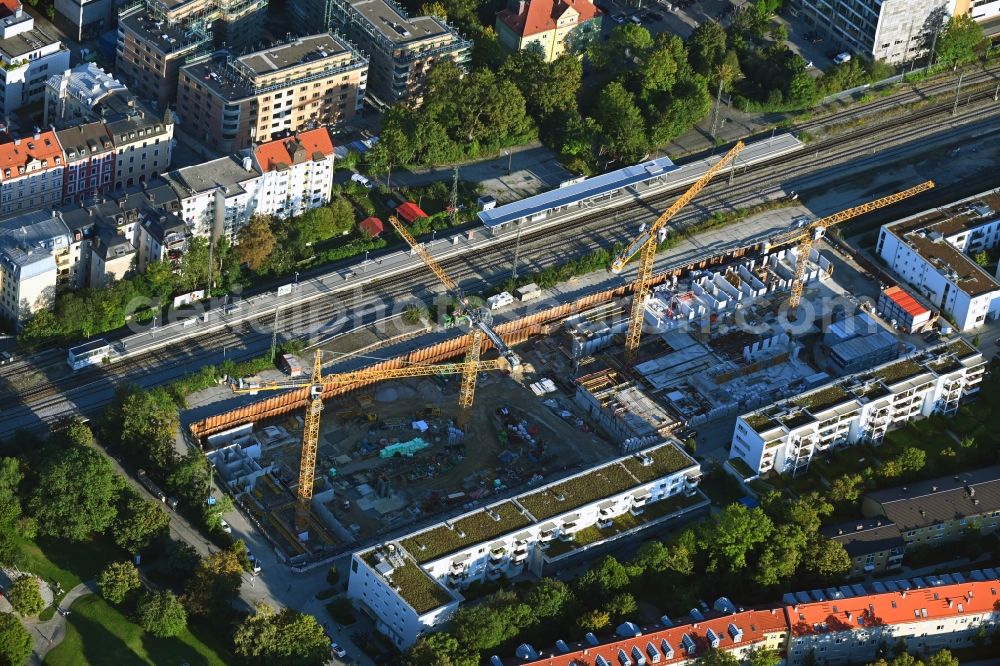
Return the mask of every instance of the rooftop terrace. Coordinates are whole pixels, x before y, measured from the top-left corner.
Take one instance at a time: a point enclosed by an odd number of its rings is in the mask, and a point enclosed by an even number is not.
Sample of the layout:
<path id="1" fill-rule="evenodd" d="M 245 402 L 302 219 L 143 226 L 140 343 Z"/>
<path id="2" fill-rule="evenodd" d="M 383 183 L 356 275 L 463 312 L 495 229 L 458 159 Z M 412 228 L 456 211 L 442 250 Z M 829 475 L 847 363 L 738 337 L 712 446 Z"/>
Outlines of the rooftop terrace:
<path id="1" fill-rule="evenodd" d="M 404 558 L 402 566 L 394 567 L 389 575 L 389 579 L 398 587 L 397 592 L 418 614 L 422 614 L 455 600 L 442 586 L 408 558 Z M 374 550 L 363 553 L 362 557 L 373 570 L 377 570 L 379 563 Z"/>
<path id="2" fill-rule="evenodd" d="M 650 460 L 652 464 L 644 465 L 638 456 L 630 457 L 620 462 L 635 478 L 644 483 L 663 477 L 695 464 L 696 462 L 678 448 L 671 446 L 666 446 L 642 455 Z"/>
<path id="3" fill-rule="evenodd" d="M 602 498 L 622 492 L 636 486 L 640 483 L 622 464 L 615 462 L 582 475 L 570 478 L 543 490 L 517 498 L 518 503 L 526 509 L 539 521 L 564 513 Z"/>

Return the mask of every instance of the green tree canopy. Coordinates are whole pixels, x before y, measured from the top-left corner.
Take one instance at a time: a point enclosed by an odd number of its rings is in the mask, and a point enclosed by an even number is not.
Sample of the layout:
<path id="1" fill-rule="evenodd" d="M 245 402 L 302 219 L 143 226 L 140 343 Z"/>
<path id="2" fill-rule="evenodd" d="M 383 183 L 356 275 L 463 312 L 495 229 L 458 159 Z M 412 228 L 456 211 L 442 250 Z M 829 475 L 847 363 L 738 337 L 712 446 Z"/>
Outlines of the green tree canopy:
<path id="1" fill-rule="evenodd" d="M 212 553 L 202 559 L 190 580 L 181 599 L 190 615 L 205 617 L 215 614 L 225 616 L 231 609 L 231 601 L 237 596 L 242 580 L 244 569 L 236 549 L 232 548 Z"/>
<path id="2" fill-rule="evenodd" d="M 525 603 L 532 608 L 536 617 L 543 620 L 559 616 L 573 599 L 573 593 L 565 583 L 551 578 L 543 578 L 530 588 L 525 597 Z"/>
<path id="3" fill-rule="evenodd" d="M 315 243 L 348 233 L 354 228 L 355 220 L 354 208 L 347 199 L 336 195 L 327 206 L 312 209 L 302 214 L 295 222 L 304 243 Z"/>
<path id="4" fill-rule="evenodd" d="M 728 571 L 737 571 L 746 567 L 748 554 L 757 544 L 765 542 L 774 529 L 773 521 L 760 508 L 748 509 L 743 504 L 733 503 L 703 524 L 700 536 L 701 543 L 710 560 L 709 570 L 722 569 Z"/>
<path id="5" fill-rule="evenodd" d="M 256 270 L 265 264 L 273 251 L 275 244 L 275 238 L 271 226 L 271 220 L 267 215 L 254 214 L 247 224 L 240 228 L 237 234 L 236 252 L 240 263 L 246 264 L 251 270 Z"/>
<path id="6" fill-rule="evenodd" d="M 138 589 L 141 585 L 138 569 L 131 561 L 110 562 L 100 573 L 97 580 L 101 596 L 113 604 L 121 604 L 131 590 Z"/>
<path id="7" fill-rule="evenodd" d="M 740 662 L 734 655 L 727 651 L 714 648 L 710 648 L 705 654 L 697 659 L 695 663 L 699 666 L 739 666 Z"/>
<path id="8" fill-rule="evenodd" d="M 8 596 L 14 610 L 23 616 L 34 616 L 41 612 L 46 606 L 40 592 L 40 581 L 35 575 L 24 575 L 13 582 Z"/>
<path id="9" fill-rule="evenodd" d="M 118 515 L 112 524 L 112 534 L 116 543 L 125 550 L 131 553 L 135 553 L 144 548 L 159 535 L 165 532 L 169 523 L 169 518 L 161 502 L 156 502 L 142 498 L 135 491 L 128 490 L 123 494 Z"/>
<path id="10" fill-rule="evenodd" d="M 692 68 L 701 75 L 708 76 L 713 72 L 716 66 L 722 62 L 727 50 L 727 36 L 725 30 L 717 23 L 713 21 L 705 21 L 698 25 L 687 39 L 688 60 Z"/>
<path id="11" fill-rule="evenodd" d="M 445 631 L 422 635 L 404 657 L 404 666 L 478 666 L 480 661 L 478 653 L 473 653 L 462 647 L 457 639 Z"/>
<path id="12" fill-rule="evenodd" d="M 114 470 L 110 462 L 93 448 L 74 444 L 57 455 L 47 457 L 43 463 L 39 473 L 38 483 L 31 493 L 28 504 L 31 512 L 38 521 L 40 531 L 45 534 L 77 541 L 86 540 L 91 534 L 105 531 L 117 515 L 116 504 L 119 493 L 124 485 L 124 480 Z"/>
<path id="13" fill-rule="evenodd" d="M 594 112 L 594 117 L 602 129 L 599 139 L 603 153 L 613 160 L 629 164 L 637 162 L 645 155 L 648 148 L 644 119 L 632 93 L 628 92 L 620 81 L 613 81 L 603 89 L 598 99 Z"/>
<path id="14" fill-rule="evenodd" d="M 159 638 L 165 638 L 175 636 L 182 632 L 187 626 L 187 614 L 185 609 L 178 599 L 170 590 L 144 595 L 138 604 L 136 611 L 140 626 L 149 633 Z"/>
<path id="15" fill-rule="evenodd" d="M 616 593 L 625 590 L 631 581 L 627 569 L 614 557 L 609 555 L 602 558 L 577 579 L 575 586 L 577 593 L 581 598 L 600 599 L 606 600 Z"/>
<path id="16" fill-rule="evenodd" d="M 0 613 L 0 662 L 16 666 L 26 663 L 33 650 L 33 641 L 31 636 L 19 620 L 14 615 L 7 613 Z"/>
<path id="17" fill-rule="evenodd" d="M 967 14 L 961 14 L 948 20 L 938 39 L 936 49 L 938 62 L 955 65 L 971 61 L 975 58 L 977 47 L 984 42 L 984 35 L 982 26 Z"/>
<path id="18" fill-rule="evenodd" d="M 277 611 L 265 604 L 259 604 L 256 613 L 245 618 L 236 629 L 234 640 L 236 654 L 255 663 L 294 666 L 319 665 L 325 663 L 329 654 L 329 641 L 323 628 L 313 616 L 288 608 Z"/>
<path id="19" fill-rule="evenodd" d="M 166 389 L 156 388 L 152 390 L 131 386 L 119 390 L 118 407 L 109 411 L 110 426 L 104 431 L 113 432 L 116 428 L 120 435 L 120 446 L 125 455 L 137 464 L 153 470 L 168 470 L 176 461 L 175 439 L 180 427 L 177 405 Z"/>

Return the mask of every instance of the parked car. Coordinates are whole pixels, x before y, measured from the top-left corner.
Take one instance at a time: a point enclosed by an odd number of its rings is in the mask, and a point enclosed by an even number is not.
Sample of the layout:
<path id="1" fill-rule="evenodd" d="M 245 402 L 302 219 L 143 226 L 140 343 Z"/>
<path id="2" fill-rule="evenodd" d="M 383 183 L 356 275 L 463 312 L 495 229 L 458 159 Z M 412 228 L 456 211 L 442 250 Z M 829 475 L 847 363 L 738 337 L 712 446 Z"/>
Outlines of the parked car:
<path id="1" fill-rule="evenodd" d="M 14 354 L 8 351 L 0 352 L 0 365 L 5 365 L 10 363 L 15 360 Z"/>
<path id="2" fill-rule="evenodd" d="M 353 173 L 351 177 L 351 181 L 358 183 L 368 189 L 374 189 L 374 184 L 367 177 L 359 173 Z"/>
<path id="3" fill-rule="evenodd" d="M 333 654 L 339 658 L 345 658 L 347 655 L 347 651 L 336 643 L 331 643 L 331 650 Z"/>
<path id="4" fill-rule="evenodd" d="M 620 15 L 612 15 L 611 17 L 612 21 L 613 21 L 618 24 L 623 24 L 624 22 L 624 18 Z"/>
<path id="5" fill-rule="evenodd" d="M 224 532 L 228 534 L 232 534 L 232 529 L 228 522 L 221 518 L 220 519 L 220 524 L 221 528 Z"/>
<path id="6" fill-rule="evenodd" d="M 833 62 L 838 65 L 843 64 L 849 62 L 852 58 L 851 54 L 846 52 L 842 52 L 834 57 Z"/>
<path id="7" fill-rule="evenodd" d="M 642 22 L 639 16 L 635 15 L 629 16 L 629 20 L 635 24 L 639 25 Z"/>

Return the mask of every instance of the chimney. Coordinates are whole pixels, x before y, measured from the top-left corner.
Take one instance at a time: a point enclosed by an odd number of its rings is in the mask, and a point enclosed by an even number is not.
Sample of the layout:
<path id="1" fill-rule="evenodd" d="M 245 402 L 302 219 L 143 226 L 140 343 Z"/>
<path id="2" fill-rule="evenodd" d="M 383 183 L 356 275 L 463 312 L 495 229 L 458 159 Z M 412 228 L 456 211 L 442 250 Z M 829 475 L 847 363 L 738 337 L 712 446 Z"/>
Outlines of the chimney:
<path id="1" fill-rule="evenodd" d="M 252 171 L 252 158 L 246 155 L 243 159 L 243 168 L 248 172 Z"/>
<path id="2" fill-rule="evenodd" d="M 37 141 L 38 140 L 40 139 L 40 133 L 38 129 L 39 128 L 36 128 L 33 135 L 33 139 Z"/>

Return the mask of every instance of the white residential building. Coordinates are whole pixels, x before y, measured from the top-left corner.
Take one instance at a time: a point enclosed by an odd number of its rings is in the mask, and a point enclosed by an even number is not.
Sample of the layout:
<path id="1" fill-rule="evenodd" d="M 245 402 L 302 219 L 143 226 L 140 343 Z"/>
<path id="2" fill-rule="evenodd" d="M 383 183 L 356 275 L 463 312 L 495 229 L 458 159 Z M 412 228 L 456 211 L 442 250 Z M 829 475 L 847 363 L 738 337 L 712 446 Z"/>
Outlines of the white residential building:
<path id="1" fill-rule="evenodd" d="M 957 339 L 929 350 L 858 373 L 781 402 L 745 414 L 737 418 L 730 451 L 731 466 L 750 477 L 770 472 L 796 474 L 804 472 L 815 455 L 827 450 L 860 442 L 879 443 L 890 427 L 935 414 L 951 415 L 957 411 L 960 401 L 978 391 L 986 365 L 983 356 L 963 339 Z M 733 463 L 731 459 L 740 459 L 749 469 Z"/>
<path id="2" fill-rule="evenodd" d="M 332 190 L 335 158 L 332 141 L 328 131 L 324 126 L 316 129 L 297 133 L 290 137 L 268 142 L 255 147 L 251 152 L 255 166 L 263 175 L 258 210 L 282 218 L 297 216 L 310 209 L 322 206 L 329 202 Z"/>
<path id="3" fill-rule="evenodd" d="M 24 11 L 21 3 L 17 0 L 4 0 L 0 5 L 0 74 L 0 113 L 7 117 L 23 106 L 43 99 L 46 81 L 51 75 L 69 68 L 70 54 L 58 39 L 34 25 L 34 18 Z"/>
<path id="4" fill-rule="evenodd" d="M 858 55 L 895 64 L 911 61 L 926 54 L 932 41 L 934 32 L 956 12 L 956 0 L 794 0 L 792 8 L 809 26 L 825 35 L 834 47 Z"/>
<path id="5" fill-rule="evenodd" d="M 87 62 L 48 77 L 45 86 L 45 104 L 43 125 L 70 123 L 75 124 L 80 119 L 93 120 L 95 116 L 95 108 L 107 97 L 114 94 L 128 95 L 128 89 L 116 79 L 94 63 Z"/>
<path id="6" fill-rule="evenodd" d="M 374 619 L 378 629 L 404 650 L 422 633 L 447 620 L 463 599 L 460 590 L 474 581 L 493 580 L 529 572 L 540 576 L 544 571 L 610 540 L 629 535 L 646 527 L 707 506 L 707 499 L 696 489 L 702 475 L 699 464 L 672 442 L 667 442 L 526 493 L 455 518 L 387 544 L 353 554 L 347 594 L 355 604 Z M 579 543 L 574 537 L 586 529 L 588 538 Z"/>
<path id="7" fill-rule="evenodd" d="M 1000 318 L 1000 283 L 972 259 L 977 254 L 994 248 L 1000 241 L 1000 193 L 988 192 L 961 201 L 947 208 L 927 211 L 881 227 L 876 252 L 896 274 L 912 286 L 935 307 L 947 312 L 962 332 L 982 326 L 989 319 Z"/>
<path id="8" fill-rule="evenodd" d="M 70 230 L 54 212 L 44 211 L 32 211 L 0 223 L 0 315 L 20 327 L 31 313 L 52 307 L 61 275 L 68 272 L 70 259 Z"/>
<path id="9" fill-rule="evenodd" d="M 966 9 L 971 17 L 977 21 L 987 21 L 997 18 L 1000 14 L 1000 0 L 958 0 L 957 4 L 960 10 Z"/>
<path id="10" fill-rule="evenodd" d="M 241 160 L 232 156 L 214 160 L 203 164 L 183 168 L 167 173 L 164 177 L 176 193 L 180 203 L 180 215 L 193 235 L 217 239 L 223 236 L 231 240 L 259 209 L 259 194 L 262 174 L 253 166 L 252 158 L 246 157 Z"/>

